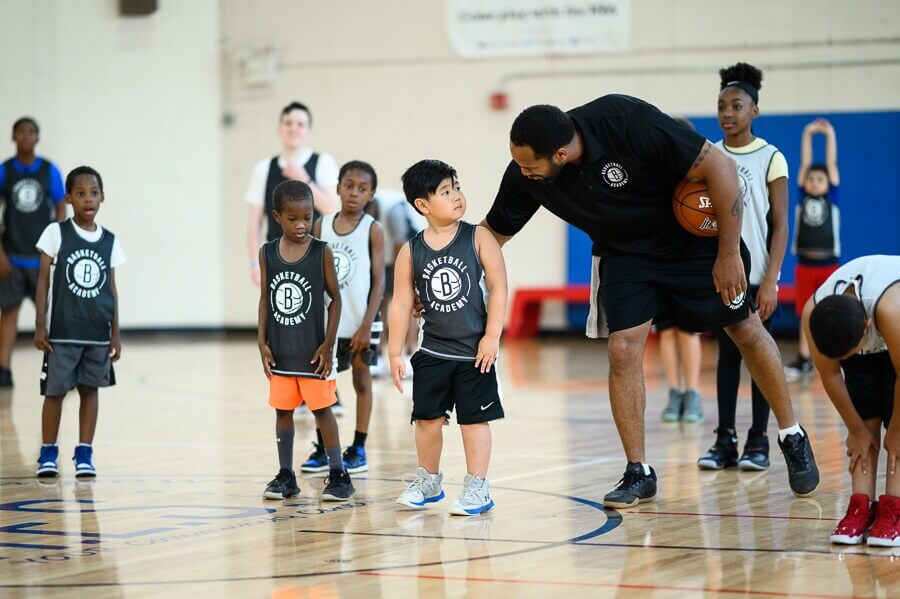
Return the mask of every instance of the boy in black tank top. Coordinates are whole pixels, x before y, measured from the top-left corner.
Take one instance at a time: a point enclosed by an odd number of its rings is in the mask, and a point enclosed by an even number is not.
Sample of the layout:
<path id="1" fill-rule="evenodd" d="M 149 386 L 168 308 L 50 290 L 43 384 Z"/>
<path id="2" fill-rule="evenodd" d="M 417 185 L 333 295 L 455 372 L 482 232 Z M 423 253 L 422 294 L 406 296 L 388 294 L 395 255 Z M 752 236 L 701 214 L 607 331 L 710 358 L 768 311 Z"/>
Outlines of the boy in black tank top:
<path id="1" fill-rule="evenodd" d="M 276 433 L 280 470 L 265 489 L 264 498 L 283 499 L 300 493 L 292 466 L 294 432 L 293 411 L 305 402 L 313 412 L 323 436 L 330 467 L 321 499 L 329 501 L 346 501 L 355 493 L 349 475 L 343 467 L 337 424 L 331 406 L 335 403 L 334 350 L 341 309 L 341 301 L 332 252 L 325 242 L 312 237 L 313 196 L 309 186 L 299 181 L 286 181 L 275 187 L 273 217 L 284 232 L 282 237 L 266 243 L 260 250 L 261 285 L 258 315 L 258 343 L 264 371 L 270 385 L 269 405 L 276 409 Z"/>
<path id="2" fill-rule="evenodd" d="M 423 305 L 423 339 L 419 351 L 411 358 L 414 372 L 412 421 L 416 427 L 415 437 L 419 464 L 416 473 L 396 502 L 416 510 L 444 498 L 439 467 L 442 442 L 442 426 L 449 418 L 449 412 L 455 407 L 462 434 L 468 473 L 464 476 L 462 493 L 449 511 L 457 515 L 475 515 L 494 508 L 486 478 L 490 456 L 491 440 L 490 421 L 505 417 L 495 367 L 507 298 L 506 270 L 498 243 L 487 230 L 462 221 L 466 205 L 454 168 L 438 160 L 424 160 L 410 167 L 403 176 L 403 188 L 408 201 L 428 220 L 428 227 L 403 246 L 396 260 L 393 304 L 390 315 L 389 348 L 391 375 L 400 393 L 406 372 L 402 351 L 416 295 Z"/>
<path id="3" fill-rule="evenodd" d="M 79 442 L 74 451 L 75 474 L 79 477 L 95 477 L 96 472 L 92 459 L 92 444 L 98 416 L 98 388 L 115 385 L 115 376 L 112 365 L 121 355 L 115 270 L 125 259 L 117 237 L 94 221 L 104 197 L 102 179 L 93 168 L 82 166 L 69 173 L 65 183 L 66 199 L 74 208 L 74 218 L 61 223 L 53 223 L 47 226 L 36 244 L 42 254 L 36 294 L 35 346 L 45 353 L 39 388 L 44 396 L 42 420 L 42 443 L 37 471 L 38 477 L 54 477 L 58 475 L 58 451 L 57 441 L 63 401 L 68 391 L 77 387 L 80 398 Z M 52 292 L 52 298 L 48 319 L 48 297 Z"/>

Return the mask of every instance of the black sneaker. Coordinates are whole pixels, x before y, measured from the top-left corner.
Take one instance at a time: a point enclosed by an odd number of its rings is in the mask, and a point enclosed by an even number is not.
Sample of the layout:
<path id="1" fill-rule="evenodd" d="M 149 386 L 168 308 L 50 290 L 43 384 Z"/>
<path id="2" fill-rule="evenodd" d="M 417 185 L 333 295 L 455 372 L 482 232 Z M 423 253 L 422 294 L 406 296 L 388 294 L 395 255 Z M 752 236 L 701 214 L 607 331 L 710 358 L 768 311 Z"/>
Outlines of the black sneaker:
<path id="1" fill-rule="evenodd" d="M 604 506 L 619 509 L 633 507 L 639 504 L 652 501 L 656 498 L 657 490 L 657 477 L 654 469 L 650 466 L 650 475 L 645 474 L 641 463 L 628 463 L 624 475 L 614 490 L 606 494 L 603 500 Z"/>
<path id="2" fill-rule="evenodd" d="M 297 495 L 300 493 L 295 474 L 291 471 L 286 469 L 280 469 L 275 478 L 269 482 L 264 492 L 264 498 L 277 500 L 284 499 Z"/>
<path id="3" fill-rule="evenodd" d="M 0 367 L 0 388 L 13 388 L 13 383 L 11 371 L 9 368 Z"/>
<path id="4" fill-rule="evenodd" d="M 347 501 L 355 493 L 355 489 L 352 484 L 350 477 L 346 470 L 332 470 L 329 475 L 325 480 L 325 486 L 321 498 L 325 501 Z"/>
<path id="5" fill-rule="evenodd" d="M 748 432 L 748 436 L 741 456 L 738 462 L 739 469 L 760 471 L 768 469 L 770 465 L 769 454 L 769 440 L 767 435 L 762 432 L 751 428 Z"/>
<path id="6" fill-rule="evenodd" d="M 802 433 L 787 435 L 783 441 L 779 437 L 779 445 L 784 456 L 788 468 L 789 482 L 792 492 L 799 497 L 804 497 L 812 494 L 818 486 L 820 478 L 810 441 L 805 430 L 801 427 Z"/>
<path id="7" fill-rule="evenodd" d="M 714 431 L 718 437 L 715 442 L 705 454 L 698 459 L 697 464 L 700 469 L 709 470 L 719 470 L 729 467 L 737 466 L 738 460 L 738 454 L 737 450 L 738 440 L 734 434 L 726 429 L 718 428 Z"/>

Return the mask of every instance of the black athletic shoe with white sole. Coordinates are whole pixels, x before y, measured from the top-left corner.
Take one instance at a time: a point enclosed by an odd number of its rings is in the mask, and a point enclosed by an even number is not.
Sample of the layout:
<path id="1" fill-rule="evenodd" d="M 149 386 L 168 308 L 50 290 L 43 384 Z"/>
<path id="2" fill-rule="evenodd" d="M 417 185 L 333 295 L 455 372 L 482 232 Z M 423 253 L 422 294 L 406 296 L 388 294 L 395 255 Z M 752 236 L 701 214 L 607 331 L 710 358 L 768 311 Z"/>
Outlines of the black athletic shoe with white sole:
<path id="1" fill-rule="evenodd" d="M 355 489 L 352 484 L 349 474 L 346 470 L 332 470 L 329 475 L 325 480 L 325 486 L 321 498 L 325 501 L 347 501 L 355 493 Z"/>
<path id="2" fill-rule="evenodd" d="M 278 500 L 287 498 L 300 494 L 300 489 L 293 471 L 281 468 L 275 478 L 269 482 L 264 492 L 264 498 Z"/>
<path id="3" fill-rule="evenodd" d="M 767 435 L 761 432 L 751 428 L 748 433 L 748 436 L 741 456 L 738 462 L 739 469 L 744 470 L 762 471 L 767 470 L 770 466 L 769 453 L 769 440 Z"/>
<path id="4" fill-rule="evenodd" d="M 709 470 L 719 470 L 729 467 L 737 466 L 738 460 L 738 440 L 734 433 L 718 427 L 715 431 L 717 437 L 715 442 L 705 454 L 699 458 L 697 464 L 700 469 Z"/>
<path id="5" fill-rule="evenodd" d="M 779 437 L 779 445 L 784 456 L 788 468 L 789 482 L 792 491 L 796 496 L 803 497 L 812 494 L 816 489 L 820 481 L 820 477 L 809 438 L 805 430 L 801 427 L 802 433 L 787 435 L 783 441 Z"/>
<path id="6" fill-rule="evenodd" d="M 614 490 L 606 494 L 603 501 L 604 506 L 619 509 L 633 507 L 641 503 L 653 501 L 657 493 L 657 477 L 653 468 L 649 467 L 650 473 L 646 475 L 642 463 L 628 463 L 624 475 Z"/>

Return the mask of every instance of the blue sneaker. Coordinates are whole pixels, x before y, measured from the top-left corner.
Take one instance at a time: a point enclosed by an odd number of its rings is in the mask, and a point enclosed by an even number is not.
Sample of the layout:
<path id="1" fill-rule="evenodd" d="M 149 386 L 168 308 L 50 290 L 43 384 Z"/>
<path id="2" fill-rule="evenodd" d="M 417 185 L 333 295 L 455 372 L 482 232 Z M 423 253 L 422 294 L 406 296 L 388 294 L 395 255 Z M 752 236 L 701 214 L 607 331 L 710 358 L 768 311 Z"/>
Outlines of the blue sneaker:
<path id="1" fill-rule="evenodd" d="M 96 470 L 92 462 L 92 448 L 90 445 L 80 444 L 76 446 L 73 461 L 75 464 L 75 473 L 76 477 L 96 477 Z"/>
<path id="2" fill-rule="evenodd" d="M 36 472 L 38 477 L 55 477 L 59 475 L 58 464 L 59 449 L 57 445 L 41 445 L 40 455 L 37 461 L 38 465 Z"/>
<path id="3" fill-rule="evenodd" d="M 322 446 L 317 443 L 313 443 L 314 450 L 306 461 L 302 463 L 300 470 L 303 472 L 321 472 L 328 471 L 329 467 L 327 455 Z"/>
<path id="4" fill-rule="evenodd" d="M 348 472 L 353 474 L 367 471 L 368 469 L 365 447 L 361 446 L 351 445 L 344 451 L 342 458 L 344 469 Z"/>

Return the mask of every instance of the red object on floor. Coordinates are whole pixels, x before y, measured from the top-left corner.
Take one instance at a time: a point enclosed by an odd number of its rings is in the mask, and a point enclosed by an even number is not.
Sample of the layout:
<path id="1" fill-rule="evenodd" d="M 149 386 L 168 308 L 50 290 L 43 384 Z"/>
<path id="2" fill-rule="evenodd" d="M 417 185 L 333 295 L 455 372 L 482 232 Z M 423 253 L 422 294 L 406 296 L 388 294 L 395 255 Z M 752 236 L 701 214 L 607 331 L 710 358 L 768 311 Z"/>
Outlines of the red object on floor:
<path id="1" fill-rule="evenodd" d="M 509 323 L 505 332 L 506 338 L 520 338 L 531 337 L 537 334 L 539 326 L 541 306 L 544 301 L 561 301 L 566 303 L 583 304 L 590 304 L 590 285 L 570 285 L 562 287 L 530 288 L 518 288 L 514 294 Z"/>
<path id="2" fill-rule="evenodd" d="M 778 305 L 791 304 L 795 304 L 797 297 L 797 292 L 795 284 L 778 284 Z"/>

